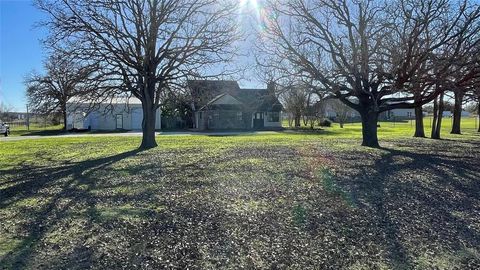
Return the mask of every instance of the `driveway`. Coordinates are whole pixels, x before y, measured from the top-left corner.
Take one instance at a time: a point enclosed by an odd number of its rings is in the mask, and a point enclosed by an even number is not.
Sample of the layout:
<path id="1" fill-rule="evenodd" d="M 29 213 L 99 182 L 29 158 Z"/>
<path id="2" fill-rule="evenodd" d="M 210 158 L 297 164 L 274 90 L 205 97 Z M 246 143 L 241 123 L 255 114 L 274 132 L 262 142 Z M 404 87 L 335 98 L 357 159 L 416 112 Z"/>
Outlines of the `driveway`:
<path id="1" fill-rule="evenodd" d="M 62 138 L 75 137 L 93 137 L 116 136 L 142 136 L 142 132 L 135 132 L 115 133 L 69 133 L 57 135 L 45 135 L 47 136 L 36 135 L 18 136 L 0 137 L 0 142 L 7 141 L 15 141 L 31 139 L 53 138 L 57 138 L 62 137 Z M 180 131 L 176 132 L 172 131 L 173 132 L 158 132 L 156 136 L 193 136 L 197 135 L 218 136 L 229 136 L 244 135 L 265 134 L 270 134 L 279 132 L 277 131 L 246 131 L 224 132 L 202 132 L 184 131 Z"/>

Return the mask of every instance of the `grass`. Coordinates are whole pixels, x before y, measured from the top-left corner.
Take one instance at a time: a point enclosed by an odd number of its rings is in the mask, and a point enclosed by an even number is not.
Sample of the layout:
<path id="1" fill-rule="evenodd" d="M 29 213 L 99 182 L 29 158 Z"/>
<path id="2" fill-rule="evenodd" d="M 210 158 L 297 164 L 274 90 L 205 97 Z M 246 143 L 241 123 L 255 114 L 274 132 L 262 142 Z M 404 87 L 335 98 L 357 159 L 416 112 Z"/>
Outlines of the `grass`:
<path id="1" fill-rule="evenodd" d="M 10 128 L 10 132 L 11 130 L 10 136 L 21 136 L 38 135 L 42 136 L 49 135 L 57 135 L 63 132 L 62 127 L 63 129 L 63 124 L 55 125 L 45 125 L 32 123 L 28 129 L 26 126 L 11 126 Z"/>
<path id="2" fill-rule="evenodd" d="M 359 147 L 361 137 L 357 125 L 327 128 L 313 132 L 291 131 L 232 136 L 157 136 L 159 147 L 146 151 L 136 151 L 141 138 L 124 136 L 52 138 L 0 142 L 0 269 L 113 269 L 160 268 L 229 269 L 248 268 L 315 269 L 322 268 L 345 269 L 478 269 L 480 265 L 480 162 L 480 136 L 472 129 L 464 128 L 464 135 L 451 135 L 444 131 L 444 140 L 410 138 L 414 130 L 407 124 L 392 127 L 382 123 L 380 130 L 381 149 Z"/>
<path id="3" fill-rule="evenodd" d="M 395 122 L 389 122 L 379 121 L 379 136 L 383 138 L 403 136 L 407 137 L 413 135 L 414 131 L 415 121 L 413 120 Z M 321 127 L 315 126 L 314 130 L 322 129 L 326 131 L 325 133 L 337 136 L 354 137 L 356 138 L 361 137 L 361 123 L 357 122 L 352 123 L 346 123 L 342 130 L 337 123 L 333 123 L 332 127 Z M 466 134 L 475 134 L 478 129 L 478 119 L 473 117 L 469 117 L 461 119 L 462 132 Z M 449 134 L 452 128 L 452 118 L 443 118 L 441 135 L 449 137 Z M 431 132 L 431 125 L 432 117 L 424 117 L 425 132 L 428 137 Z M 306 126 L 302 123 L 301 130 L 310 130 L 310 126 Z M 284 120 L 283 125 L 284 127 L 289 128 L 288 121 Z"/>

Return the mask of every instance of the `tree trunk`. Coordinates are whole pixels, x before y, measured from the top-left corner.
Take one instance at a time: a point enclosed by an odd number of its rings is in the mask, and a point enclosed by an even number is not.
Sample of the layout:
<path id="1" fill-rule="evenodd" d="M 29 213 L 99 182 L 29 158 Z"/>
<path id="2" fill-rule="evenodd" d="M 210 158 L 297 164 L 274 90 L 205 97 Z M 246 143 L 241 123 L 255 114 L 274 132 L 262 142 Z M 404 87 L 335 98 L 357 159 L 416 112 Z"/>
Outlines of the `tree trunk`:
<path id="1" fill-rule="evenodd" d="M 339 116 L 339 122 L 340 128 L 344 128 L 344 122 L 345 124 L 346 117 L 343 117 L 343 114 L 340 118 Z"/>
<path id="2" fill-rule="evenodd" d="M 444 93 L 441 93 L 438 101 L 437 114 L 435 126 L 435 129 L 432 128 L 432 139 L 440 139 L 441 137 L 441 127 L 443 116 L 444 107 L 444 103 L 443 99 L 444 97 Z"/>
<path id="3" fill-rule="evenodd" d="M 414 137 L 420 137 L 424 138 L 425 136 L 424 126 L 423 115 L 423 110 L 422 106 L 419 106 L 415 108 L 415 132 Z"/>
<path id="4" fill-rule="evenodd" d="M 436 126 L 438 115 L 438 98 L 437 96 L 434 100 L 433 109 L 433 116 L 431 130 L 431 138 L 433 138 L 436 130 Z"/>
<path id="5" fill-rule="evenodd" d="M 461 120 L 462 106 L 464 94 L 463 91 L 456 91 L 454 92 L 455 98 L 454 108 L 453 115 L 453 120 L 451 134 L 461 134 Z"/>
<path id="6" fill-rule="evenodd" d="M 300 117 L 301 118 L 300 114 L 297 114 L 293 117 L 295 117 L 295 127 L 300 127 L 301 125 L 301 121 Z"/>
<path id="7" fill-rule="evenodd" d="M 139 149 L 148 149 L 156 147 L 157 145 L 155 138 L 155 134 L 156 112 L 156 108 L 151 100 L 142 100 L 143 115 L 142 128 L 142 141 Z"/>
<path id="8" fill-rule="evenodd" d="M 366 113 L 361 113 L 362 123 L 362 135 L 363 137 L 362 146 L 373 147 L 378 148 L 379 146 L 377 133 L 378 117 L 378 113 L 376 112 L 364 112 Z"/>
<path id="9" fill-rule="evenodd" d="M 478 122 L 479 120 L 478 127 L 478 132 L 480 132 L 480 98 L 479 96 L 479 101 L 477 105 L 477 108 L 478 112 L 477 110 L 478 118 Z"/>
<path id="10" fill-rule="evenodd" d="M 64 123 L 63 131 L 67 131 L 67 112 L 65 110 L 62 112 L 63 120 L 63 125 Z"/>
<path id="11" fill-rule="evenodd" d="M 66 104 L 67 102 L 63 100 L 62 101 L 61 108 L 63 120 L 64 128 L 63 126 L 63 131 L 67 131 L 67 113 Z"/>

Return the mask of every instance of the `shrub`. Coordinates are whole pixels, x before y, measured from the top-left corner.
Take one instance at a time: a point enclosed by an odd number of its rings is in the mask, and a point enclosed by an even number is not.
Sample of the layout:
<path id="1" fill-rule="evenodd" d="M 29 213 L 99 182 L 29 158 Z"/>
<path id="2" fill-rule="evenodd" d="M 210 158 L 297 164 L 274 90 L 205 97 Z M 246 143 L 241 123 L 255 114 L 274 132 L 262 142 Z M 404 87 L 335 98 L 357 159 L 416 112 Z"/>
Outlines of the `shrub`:
<path id="1" fill-rule="evenodd" d="M 322 119 L 320 122 L 320 126 L 325 127 L 331 127 L 332 123 L 332 121 L 328 119 Z"/>

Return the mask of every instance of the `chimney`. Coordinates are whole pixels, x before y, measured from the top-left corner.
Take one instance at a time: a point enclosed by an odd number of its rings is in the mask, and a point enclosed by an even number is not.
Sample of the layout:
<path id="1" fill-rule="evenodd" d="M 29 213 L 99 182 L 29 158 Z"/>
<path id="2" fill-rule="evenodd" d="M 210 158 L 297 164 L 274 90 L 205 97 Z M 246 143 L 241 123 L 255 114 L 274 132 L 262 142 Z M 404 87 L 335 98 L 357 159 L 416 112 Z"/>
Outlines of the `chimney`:
<path id="1" fill-rule="evenodd" d="M 267 90 L 268 94 L 275 95 L 276 85 L 277 84 L 273 81 L 269 81 L 267 85 Z"/>

